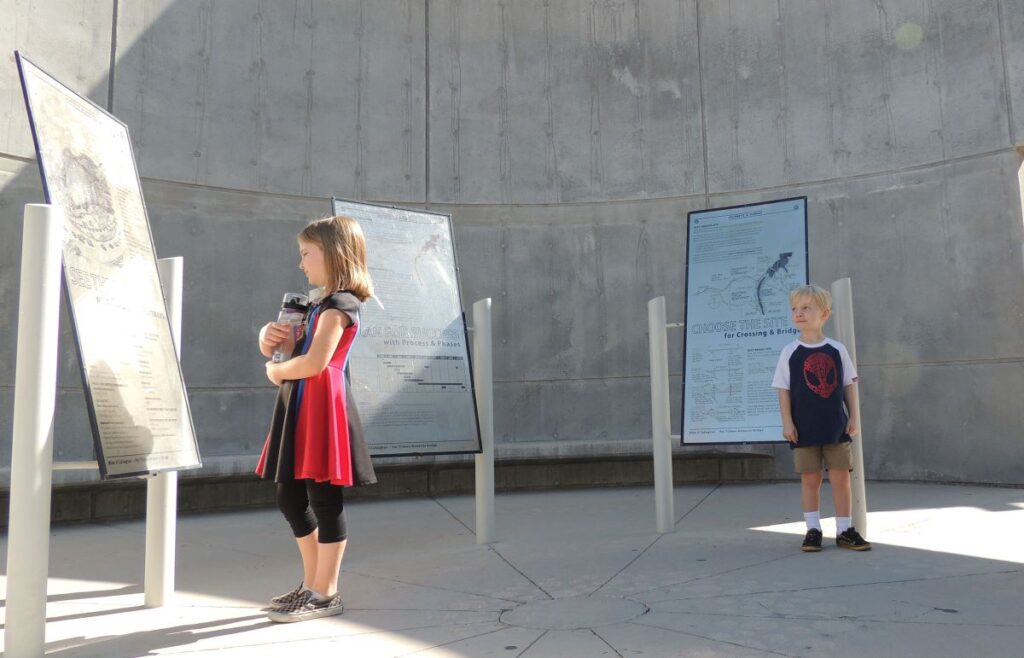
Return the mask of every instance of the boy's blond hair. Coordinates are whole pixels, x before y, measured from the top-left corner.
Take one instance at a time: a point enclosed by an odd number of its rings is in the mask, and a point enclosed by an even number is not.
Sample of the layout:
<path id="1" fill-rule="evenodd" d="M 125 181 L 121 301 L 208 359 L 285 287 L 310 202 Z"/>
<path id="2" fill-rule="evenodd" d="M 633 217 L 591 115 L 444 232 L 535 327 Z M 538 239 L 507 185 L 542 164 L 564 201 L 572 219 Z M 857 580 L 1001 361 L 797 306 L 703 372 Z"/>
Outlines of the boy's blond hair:
<path id="1" fill-rule="evenodd" d="M 829 291 L 815 284 L 809 284 L 791 290 L 789 294 L 789 301 L 791 306 L 799 299 L 805 297 L 810 297 L 822 310 L 831 310 L 832 306 L 832 297 Z"/>

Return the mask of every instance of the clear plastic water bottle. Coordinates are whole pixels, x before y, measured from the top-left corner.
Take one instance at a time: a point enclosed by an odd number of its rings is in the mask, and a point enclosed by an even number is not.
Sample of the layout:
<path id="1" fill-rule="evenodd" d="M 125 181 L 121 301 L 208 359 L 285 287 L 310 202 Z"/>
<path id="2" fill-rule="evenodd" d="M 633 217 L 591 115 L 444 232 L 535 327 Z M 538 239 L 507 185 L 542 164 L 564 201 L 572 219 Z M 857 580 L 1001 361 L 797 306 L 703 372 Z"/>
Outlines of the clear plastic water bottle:
<path id="1" fill-rule="evenodd" d="M 308 306 L 308 298 L 305 294 L 288 292 L 284 296 L 277 320 L 279 324 L 288 324 L 291 328 L 293 341 L 298 339 Z M 277 348 L 272 355 L 272 361 L 279 364 L 290 356 Z"/>

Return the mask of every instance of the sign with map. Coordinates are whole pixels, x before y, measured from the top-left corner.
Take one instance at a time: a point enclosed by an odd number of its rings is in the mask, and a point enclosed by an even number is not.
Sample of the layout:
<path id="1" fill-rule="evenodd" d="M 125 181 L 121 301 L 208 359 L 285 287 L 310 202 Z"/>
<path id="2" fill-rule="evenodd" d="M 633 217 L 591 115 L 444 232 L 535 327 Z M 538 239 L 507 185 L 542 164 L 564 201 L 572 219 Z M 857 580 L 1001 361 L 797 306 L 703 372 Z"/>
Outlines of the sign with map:
<path id="1" fill-rule="evenodd" d="M 107 479 L 201 466 L 198 447 L 157 270 L 156 256 L 127 127 L 95 104 L 78 95 L 17 53 L 17 60 L 47 203 L 61 207 L 65 220 L 63 250 L 64 284 L 82 371 L 82 377 L 101 475 Z"/>
<path id="2" fill-rule="evenodd" d="M 369 269 L 379 301 L 369 299 L 363 308 L 359 335 L 352 348 L 349 361 L 350 380 L 371 454 L 375 456 L 475 453 L 481 449 L 466 328 L 463 314 L 450 216 L 440 214 L 333 199 L 333 213 L 351 216 L 359 222 L 367 239 Z"/>
<path id="3" fill-rule="evenodd" d="M 739 443 L 783 442 L 777 393 L 770 385 L 780 351 L 799 333 L 791 326 L 788 291 L 808 282 L 806 196 L 756 204 L 691 212 L 688 217 L 687 268 L 682 437 L 682 444 Z"/>

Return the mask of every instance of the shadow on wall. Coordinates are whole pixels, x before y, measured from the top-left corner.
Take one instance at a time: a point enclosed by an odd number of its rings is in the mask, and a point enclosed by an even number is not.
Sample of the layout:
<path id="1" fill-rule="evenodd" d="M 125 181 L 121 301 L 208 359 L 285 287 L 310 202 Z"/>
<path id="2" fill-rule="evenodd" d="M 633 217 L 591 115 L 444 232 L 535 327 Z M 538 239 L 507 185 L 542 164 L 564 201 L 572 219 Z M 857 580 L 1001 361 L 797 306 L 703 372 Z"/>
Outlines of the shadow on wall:
<path id="1" fill-rule="evenodd" d="M 291 252 L 295 233 L 307 219 L 329 213 L 329 195 L 423 205 L 427 197 L 425 31 L 424 3 L 405 0 L 323 6 L 271 4 L 252 14 L 248 2 L 96 2 L 86 4 L 95 30 L 82 30 L 78 20 L 57 7 L 25 9 L 26 34 L 14 33 L 13 43 L 42 68 L 110 110 L 130 127 L 158 255 L 185 255 L 183 367 L 207 471 L 250 473 L 264 436 L 273 394 L 252 348 L 259 325 L 274 316 L 281 292 L 303 285 Z M 528 356 L 522 366 L 517 356 L 499 356 L 497 366 L 513 373 L 504 385 L 517 389 L 500 396 L 498 424 L 509 428 L 502 440 L 529 443 L 539 438 L 553 445 L 581 438 L 607 443 L 636 438 L 648 424 L 645 337 L 628 312 L 608 313 L 603 289 L 641 286 L 646 295 L 663 280 L 681 280 L 678 253 L 684 253 L 677 218 L 700 201 L 671 201 L 664 221 L 624 226 L 620 217 L 593 227 L 591 208 L 573 208 L 572 226 L 553 232 L 553 224 L 570 218 L 559 215 L 509 237 L 511 268 L 521 269 L 520 285 L 475 277 L 481 296 L 500 298 L 499 285 L 535 307 L 538 296 L 560 309 L 544 322 L 521 323 L 521 314 L 501 310 L 510 329 L 507 353 Z M 2 235 L 0 275 L 16 281 L 23 204 L 43 200 L 13 63 L 1 74 L 11 99 L 7 145 L 0 143 L 0 167 Z M 89 460 L 92 447 L 67 313 L 62 314 L 56 459 Z M 495 262 L 473 257 L 493 249 L 495 231 L 458 227 L 464 271 L 493 272 Z M 10 341 L 0 345 L 0 364 L 14 364 L 14 320 L 6 319 Z M 467 35 L 440 31 L 438 48 L 446 53 Z M 10 463 L 9 429 L 0 429 L 0 464 Z M 0 383 L 0 405 L 13 405 L 13 379 Z M 621 241 L 631 244 L 625 268 L 614 258 Z M 673 260 L 667 275 L 653 264 L 665 258 Z M 0 292 L 14 306 L 17 294 L 13 287 Z M 66 58 L 68 42 L 78 45 L 76 60 Z M 47 21 L 60 39 L 44 39 Z M 605 133 L 629 129 L 609 121 Z M 564 410 L 578 407 L 585 413 L 569 418 Z M 535 412 L 542 400 L 557 401 Z M 69 480 L 88 475 L 60 474 Z"/>
<path id="2" fill-rule="evenodd" d="M 374 194 L 417 202 L 423 198 L 423 163 L 412 155 L 423 152 L 422 4 L 406 0 L 365 3 L 271 5 L 254 14 L 249 2 L 189 2 L 84 0 L 71 9 L 61 2 L 12 8 L 14 20 L 0 36 L 55 77 L 129 124 L 158 256 L 185 254 L 183 368 L 204 456 L 217 473 L 250 472 L 262 442 L 273 393 L 254 350 L 257 327 L 275 316 L 281 291 L 306 285 L 295 265 L 294 237 L 307 219 L 329 214 L 332 193 L 359 199 Z M 18 281 L 23 204 L 44 201 L 13 55 L 0 74 L 0 92 L 9 97 L 6 142 L 0 144 L 1 280 Z M 68 313 L 63 308 L 55 460 L 91 460 L 93 448 Z M 1 323 L 10 339 L 0 344 L 0 362 L 10 374 L 0 385 L 0 406 L 12 408 L 16 318 L 11 313 Z M 0 464 L 10 464 L 10 428 L 0 428 Z M 12 283 L 0 289 L 3 308 L 16 308 L 18 288 Z M 92 474 L 62 474 L 58 477 L 92 479 Z M 390 66 L 398 73 L 388 78 L 381 74 Z"/>
<path id="3" fill-rule="evenodd" d="M 495 298 L 496 432 L 501 445 L 549 456 L 593 449 L 640 451 L 650 427 L 644 304 L 665 294 L 671 321 L 680 320 L 687 211 L 799 195 L 809 196 L 811 274 L 817 282 L 853 278 L 864 392 L 869 475 L 1018 483 L 1022 335 L 1021 212 L 1015 181 L 1022 160 L 1013 143 L 1014 62 L 1020 61 L 1023 21 L 990 0 L 965 13 L 958 4 L 914 5 L 887 0 L 885 16 L 834 3 L 810 3 L 801 11 L 765 2 L 738 16 L 724 3 L 647 0 L 643 3 L 467 3 L 413 0 L 335 3 L 263 3 L 257 12 L 247 0 L 46 1 L 15 5 L 0 31 L 0 43 L 24 50 L 37 64 L 113 111 L 131 128 L 158 254 L 185 256 L 183 366 L 207 472 L 248 473 L 262 442 L 273 394 L 253 350 L 257 327 L 275 315 L 281 292 L 303 285 L 291 251 L 294 235 L 307 219 L 329 213 L 329 196 L 441 207 L 454 215 L 467 300 Z M 17 281 L 22 204 L 42 200 L 12 58 L 0 78 L 0 281 Z M 75 355 L 64 316 L 57 431 L 57 459 L 88 459 L 92 452 Z M 12 408 L 15 315 L 0 317 L 0 408 Z M 673 339 L 673 419 L 679 419 L 680 341 Z M 10 463 L 10 429 L 0 425 L 0 465 Z M 16 288 L 0 286 L 0 308 L 15 309 Z"/>

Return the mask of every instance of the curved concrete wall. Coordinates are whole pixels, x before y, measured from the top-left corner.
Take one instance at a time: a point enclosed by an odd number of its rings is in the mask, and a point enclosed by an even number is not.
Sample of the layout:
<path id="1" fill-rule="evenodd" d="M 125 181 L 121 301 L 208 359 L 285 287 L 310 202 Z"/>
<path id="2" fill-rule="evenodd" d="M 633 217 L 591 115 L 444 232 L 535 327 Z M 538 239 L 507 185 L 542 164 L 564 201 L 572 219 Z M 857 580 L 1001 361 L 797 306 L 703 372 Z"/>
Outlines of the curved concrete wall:
<path id="1" fill-rule="evenodd" d="M 274 314 L 280 290 L 299 284 L 291 238 L 306 219 L 327 213 L 329 195 L 437 209 L 453 215 L 466 300 L 495 298 L 496 426 L 500 455 L 543 456 L 643 453 L 650 429 L 645 302 L 665 294 L 671 319 L 681 319 L 687 211 L 795 195 L 809 196 L 811 277 L 822 284 L 849 275 L 854 283 L 869 477 L 1021 483 L 1024 373 L 1024 279 L 1019 147 L 1024 146 L 1024 0 L 832 2 L 828 0 L 565 0 L 387 0 L 335 2 L 45 0 L 30 3 L 3 0 L 2 51 L 21 48 L 39 64 L 124 120 L 131 128 L 158 253 L 184 256 L 186 264 L 184 367 L 208 473 L 246 472 L 254 464 L 273 397 L 253 345 L 257 327 Z M 12 406 L 21 204 L 42 199 L 12 56 L 0 70 L 0 303 L 0 406 L 6 419 Z M 67 348 L 61 366 L 57 450 L 59 459 L 87 459 L 92 451 L 73 350 Z M 10 423 L 0 426 L 0 461 L 10 463 Z M 672 336 L 673 384 L 681 385 L 679 336 Z M 788 450 L 758 447 L 779 454 L 777 472 L 789 474 Z"/>

